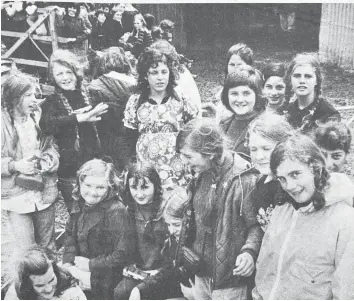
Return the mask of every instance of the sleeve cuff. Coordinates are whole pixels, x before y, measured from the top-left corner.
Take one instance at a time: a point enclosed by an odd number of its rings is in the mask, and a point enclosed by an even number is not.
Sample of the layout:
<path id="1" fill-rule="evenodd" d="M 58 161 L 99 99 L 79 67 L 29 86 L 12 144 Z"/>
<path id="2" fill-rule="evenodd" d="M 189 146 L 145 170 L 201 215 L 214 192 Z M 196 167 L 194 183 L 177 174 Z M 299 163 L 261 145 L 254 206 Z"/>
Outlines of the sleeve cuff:
<path id="1" fill-rule="evenodd" d="M 257 259 L 257 253 L 253 250 L 249 249 L 245 249 L 241 252 L 243 253 L 247 252 L 248 253 L 251 255 L 254 260 L 255 263 Z"/>

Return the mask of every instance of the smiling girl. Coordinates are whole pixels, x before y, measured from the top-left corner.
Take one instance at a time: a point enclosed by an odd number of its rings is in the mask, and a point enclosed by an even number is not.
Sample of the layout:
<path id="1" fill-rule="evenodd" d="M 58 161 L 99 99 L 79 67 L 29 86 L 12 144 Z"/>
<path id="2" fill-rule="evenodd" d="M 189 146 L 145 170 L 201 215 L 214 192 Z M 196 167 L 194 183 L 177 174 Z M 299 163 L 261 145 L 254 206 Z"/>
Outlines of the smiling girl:
<path id="1" fill-rule="evenodd" d="M 187 184 L 185 174 L 185 166 L 175 148 L 176 138 L 181 126 L 197 116 L 197 111 L 184 96 L 175 92 L 176 80 L 178 73 L 175 63 L 172 58 L 155 49 L 147 48 L 144 53 L 140 56 L 138 63 L 138 72 L 139 74 L 138 83 L 141 93 L 132 95 L 128 100 L 124 114 L 124 125 L 129 129 L 128 133 L 133 140 L 139 135 L 136 145 L 136 149 L 138 161 L 153 164 L 159 173 L 163 186 L 167 188 L 178 184 L 183 186 Z"/>
<path id="2" fill-rule="evenodd" d="M 297 55 L 292 61 L 287 71 L 286 78 L 285 78 L 288 90 L 287 94 L 290 94 L 290 89 L 294 93 L 293 97 L 290 101 L 288 112 L 288 122 L 295 128 L 299 128 L 302 132 L 306 133 L 315 128 L 318 124 L 323 123 L 329 120 L 340 120 L 340 114 L 333 106 L 322 97 L 321 93 L 322 77 L 319 60 L 316 56 L 305 53 Z"/>
<path id="3" fill-rule="evenodd" d="M 75 200 L 66 228 L 67 236 L 64 245 L 63 264 L 72 274 L 88 287 L 90 286 L 93 299 L 113 299 L 113 290 L 122 277 L 122 269 L 129 261 L 131 254 L 134 250 L 134 232 L 128 217 L 128 212 L 119 197 L 119 188 L 120 182 L 112 163 L 107 163 L 101 160 L 95 159 L 84 164 L 77 173 L 77 185 L 72 195 Z M 88 285 L 84 279 L 91 279 Z"/>
<path id="4" fill-rule="evenodd" d="M 274 210 L 263 240 L 257 263 L 256 282 L 256 287 L 253 292 L 253 299 L 259 300 L 274 299 L 354 299 L 354 276 L 352 272 L 354 265 L 354 209 L 347 204 L 353 201 L 353 190 L 339 185 L 334 174 L 329 175 L 324 158 L 320 150 L 311 139 L 302 135 L 295 135 L 288 138 L 276 146 L 270 158 L 270 168 L 279 181 L 286 193 Z"/>

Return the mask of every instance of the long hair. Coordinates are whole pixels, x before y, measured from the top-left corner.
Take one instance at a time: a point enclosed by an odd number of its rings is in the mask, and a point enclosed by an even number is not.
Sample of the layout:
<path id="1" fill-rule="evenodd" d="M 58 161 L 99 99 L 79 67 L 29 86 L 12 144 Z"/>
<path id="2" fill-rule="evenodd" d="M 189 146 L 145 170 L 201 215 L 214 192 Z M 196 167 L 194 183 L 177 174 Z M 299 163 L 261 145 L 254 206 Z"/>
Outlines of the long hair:
<path id="1" fill-rule="evenodd" d="M 130 163 L 126 168 L 124 179 L 124 195 L 123 200 L 128 209 L 128 211 L 131 217 L 135 218 L 135 202 L 131 194 L 129 181 L 132 179 L 132 185 L 135 186 L 139 184 L 139 181 L 143 181 L 145 184 L 145 177 L 152 183 L 154 187 L 153 204 L 153 214 L 151 219 L 145 228 L 144 235 L 149 238 L 153 240 L 155 239 L 152 232 L 152 220 L 159 219 L 162 215 L 163 207 L 162 209 L 163 202 L 161 180 L 159 175 L 156 169 L 152 165 L 145 163 Z"/>
<path id="2" fill-rule="evenodd" d="M 78 282 L 70 273 L 59 267 L 56 263 L 54 254 L 49 250 L 38 246 L 34 246 L 25 251 L 25 252 L 17 262 L 15 272 L 15 278 L 14 282 L 17 295 L 20 300 L 30 300 L 37 299 L 37 296 L 33 288 L 33 285 L 29 277 L 31 275 L 44 275 L 48 270 L 52 266 L 57 279 L 57 287 L 54 295 L 58 296 L 66 289 Z"/>
<path id="3" fill-rule="evenodd" d="M 81 4 L 79 3 L 69 2 L 65 4 L 65 10 L 66 14 L 65 16 L 67 19 L 68 15 L 68 9 L 71 8 L 75 8 L 76 10 L 75 18 L 78 18 L 80 14 L 81 8 Z"/>
<path id="4" fill-rule="evenodd" d="M 238 43 L 229 48 L 227 55 L 227 58 L 225 68 L 225 78 L 228 74 L 228 65 L 230 60 L 233 55 L 237 55 L 248 65 L 252 66 L 253 64 L 253 50 L 244 43 Z"/>
<path id="5" fill-rule="evenodd" d="M 312 199 L 315 209 L 319 210 L 325 205 L 324 197 L 324 193 L 327 186 L 330 175 L 326 167 L 325 159 L 317 145 L 308 137 L 297 133 L 289 137 L 277 145 L 271 154 L 270 163 L 270 167 L 273 174 L 277 176 L 277 169 L 281 163 L 288 159 L 293 160 L 297 160 L 306 165 L 311 169 L 314 176 L 315 194 Z"/>
<path id="6" fill-rule="evenodd" d="M 49 60 L 48 67 L 48 78 L 51 83 L 54 84 L 55 87 L 59 88 L 54 78 L 53 71 L 54 65 L 55 63 L 66 67 L 71 70 L 74 74 L 77 80 L 76 89 L 80 89 L 81 87 L 82 82 L 83 78 L 83 70 L 81 66 L 79 65 L 79 61 L 75 54 L 69 51 L 70 50 L 59 49 L 59 50 L 54 51 Z"/>
<path id="7" fill-rule="evenodd" d="M 169 77 L 169 81 L 167 87 L 167 93 L 172 94 L 174 88 L 177 84 L 176 81 L 178 78 L 178 72 L 176 68 L 176 64 L 172 57 L 165 54 L 160 50 L 149 47 L 144 49 L 144 51 L 140 56 L 138 60 L 137 68 L 138 74 L 138 86 L 145 98 L 150 92 L 149 82 L 147 78 L 148 74 L 150 68 L 156 68 L 159 62 L 165 63 L 167 65 L 170 72 Z"/>
<path id="8" fill-rule="evenodd" d="M 92 159 L 82 165 L 76 174 L 76 184 L 73 190 L 72 195 L 74 200 L 79 200 L 81 197 L 80 187 L 86 176 L 93 176 L 104 177 L 107 181 L 109 187 L 109 191 L 106 199 L 109 199 L 120 194 L 122 183 L 114 166 L 113 163 L 108 163 L 103 160 L 99 159 Z"/>
<path id="9" fill-rule="evenodd" d="M 291 78 L 294 71 L 297 67 L 305 65 L 310 65 L 314 70 L 316 76 L 317 82 L 316 86 L 315 87 L 315 99 L 320 97 L 321 96 L 322 88 L 322 74 L 319 59 L 315 55 L 307 53 L 300 53 L 295 56 L 291 62 L 287 70 L 285 78 L 286 90 L 286 96 L 289 100 L 292 95 L 292 89 Z"/>
<path id="10" fill-rule="evenodd" d="M 221 96 L 222 102 L 226 108 L 230 111 L 234 113 L 231 107 L 229 102 L 229 98 L 228 94 L 230 89 L 240 86 L 247 86 L 255 93 L 256 97 L 256 101 L 254 106 L 254 110 L 261 111 L 264 107 L 265 103 L 262 97 L 262 85 L 263 85 L 261 77 L 257 71 L 253 67 L 246 65 L 238 67 L 236 71 L 232 73 L 227 75 L 222 92 Z"/>

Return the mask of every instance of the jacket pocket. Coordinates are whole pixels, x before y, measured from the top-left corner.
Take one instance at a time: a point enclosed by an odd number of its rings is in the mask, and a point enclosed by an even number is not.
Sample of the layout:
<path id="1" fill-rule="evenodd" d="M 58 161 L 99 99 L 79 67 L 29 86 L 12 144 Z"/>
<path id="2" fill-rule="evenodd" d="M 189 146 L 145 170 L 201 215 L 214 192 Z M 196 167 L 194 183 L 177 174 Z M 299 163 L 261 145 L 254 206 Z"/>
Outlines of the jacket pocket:
<path id="1" fill-rule="evenodd" d="M 322 267 L 312 266 L 295 262 L 289 269 L 289 273 L 294 277 L 310 285 L 314 286 L 318 285 L 323 286 L 330 284 L 331 279 L 330 275 L 331 273 L 326 268 Z"/>

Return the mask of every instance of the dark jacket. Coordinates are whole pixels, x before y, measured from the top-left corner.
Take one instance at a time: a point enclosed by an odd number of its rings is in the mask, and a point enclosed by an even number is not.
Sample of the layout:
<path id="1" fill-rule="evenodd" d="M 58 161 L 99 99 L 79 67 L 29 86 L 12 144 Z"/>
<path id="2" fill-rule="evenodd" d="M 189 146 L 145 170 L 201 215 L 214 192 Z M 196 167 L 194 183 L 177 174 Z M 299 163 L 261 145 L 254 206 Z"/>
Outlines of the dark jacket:
<path id="1" fill-rule="evenodd" d="M 99 154 L 100 148 L 97 131 L 93 123 L 78 123 L 76 115 L 71 113 L 66 104 L 67 102 L 71 106 L 72 110 L 83 108 L 89 104 L 86 99 L 81 93 L 81 91 L 73 91 L 67 99 L 67 95 L 57 89 L 56 93 L 49 96 L 42 105 L 42 114 L 40 122 L 40 127 L 45 134 L 49 135 L 53 135 L 59 148 L 60 158 L 60 163 L 58 173 L 58 177 L 75 177 L 77 171 L 81 165 Z M 75 150 L 75 144 L 77 140 L 78 133 L 80 144 L 80 148 Z"/>
<path id="2" fill-rule="evenodd" d="M 66 227 L 67 236 L 65 240 L 63 259 L 63 263 L 74 263 L 75 256 L 82 256 L 90 259 L 89 264 L 91 275 L 91 286 L 95 296 L 101 298 L 106 295 L 110 299 L 113 295 L 113 290 L 122 277 L 122 270 L 127 264 L 131 262 L 131 256 L 134 252 L 135 244 L 135 238 L 132 224 L 130 223 L 127 210 L 117 197 L 102 202 L 93 207 L 85 206 L 84 199 L 74 202 L 71 214 Z"/>
<path id="3" fill-rule="evenodd" d="M 133 153 L 135 153 L 135 140 L 131 141 L 126 133 L 127 131 L 123 124 L 124 112 L 127 101 L 129 97 L 136 89 L 136 81 L 134 77 L 123 74 L 115 73 L 116 77 L 114 77 L 103 75 L 97 79 L 93 80 L 87 88 L 92 102 L 94 106 L 102 102 L 108 104 L 109 108 L 108 112 L 102 116 L 102 120 L 96 123 L 96 125 L 101 143 L 102 150 L 103 154 L 111 157 L 115 166 L 118 170 L 122 170 L 127 164 Z"/>
<path id="4" fill-rule="evenodd" d="M 107 32 L 108 37 L 108 41 L 109 47 L 116 46 L 118 46 L 119 39 L 121 38 L 124 33 L 124 29 L 122 23 L 121 23 L 117 21 L 112 18 L 113 19 L 108 20 L 107 28 L 108 30 L 108 34 Z"/>
<path id="5" fill-rule="evenodd" d="M 105 49 L 109 47 L 109 39 L 108 35 L 109 29 L 109 21 L 106 20 L 102 25 L 97 19 L 96 19 L 94 23 L 92 25 L 91 42 L 91 46 L 93 50 L 100 50 Z"/>
<path id="6" fill-rule="evenodd" d="M 215 173 L 209 170 L 200 174 L 195 185 L 195 193 L 193 199 L 193 206 L 195 210 L 196 228 L 196 239 L 193 245 L 193 250 L 204 258 L 205 269 L 197 274 L 202 277 L 208 276 L 212 278 L 213 284 L 213 289 L 220 289 L 232 287 L 237 287 L 239 283 L 246 284 L 247 278 L 233 276 L 232 272 L 235 266 L 235 262 L 238 255 L 244 252 L 250 253 L 256 262 L 257 257 L 261 244 L 263 234 L 256 218 L 256 209 L 250 197 L 250 194 L 254 188 L 257 180 L 257 175 L 247 162 L 236 154 L 226 150 L 224 162 L 219 170 L 217 178 L 215 178 Z M 203 254 L 203 245 L 205 249 Z"/>

